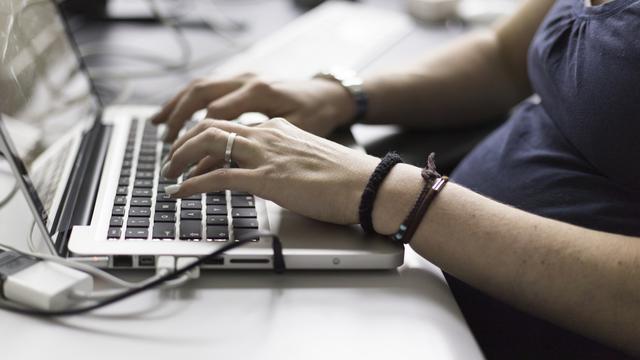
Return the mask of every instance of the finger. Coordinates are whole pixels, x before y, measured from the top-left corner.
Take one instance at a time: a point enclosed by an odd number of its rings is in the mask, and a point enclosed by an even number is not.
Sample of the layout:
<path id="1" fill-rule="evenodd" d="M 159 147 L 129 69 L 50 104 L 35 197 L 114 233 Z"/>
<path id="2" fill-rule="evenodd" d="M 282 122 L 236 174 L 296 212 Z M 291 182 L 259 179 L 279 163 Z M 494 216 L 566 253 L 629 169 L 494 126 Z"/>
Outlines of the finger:
<path id="1" fill-rule="evenodd" d="M 182 97 L 187 91 L 189 87 L 186 87 L 182 90 L 163 106 L 160 111 L 151 117 L 151 123 L 156 125 L 165 122 L 175 107 Z"/>
<path id="2" fill-rule="evenodd" d="M 164 191 L 174 198 L 183 197 L 187 197 L 196 194 L 208 192 L 215 192 L 228 189 L 234 191 L 239 191 L 253 193 L 257 193 L 261 186 L 261 179 L 256 170 L 237 168 L 221 168 L 201 175 L 190 178 L 180 184 L 167 186 Z"/>
<path id="3" fill-rule="evenodd" d="M 169 116 L 167 122 L 167 132 L 163 141 L 168 142 L 175 140 L 180 130 L 185 122 L 192 117 L 195 112 L 206 107 L 211 102 L 223 96 L 240 88 L 244 83 L 240 80 L 234 80 L 230 81 L 200 82 L 193 86 L 182 96 Z"/>
<path id="4" fill-rule="evenodd" d="M 199 162 L 204 158 L 209 156 L 218 161 L 223 161 L 229 135 L 229 133 L 220 129 L 214 127 L 210 127 L 187 141 L 179 148 L 175 152 L 172 157 L 165 165 L 162 170 L 162 176 L 169 178 L 177 178 L 188 166 Z M 233 145 L 232 152 L 232 156 L 236 161 L 244 163 L 253 151 L 251 142 L 242 136 L 237 136 Z"/>
<path id="5" fill-rule="evenodd" d="M 206 119 L 201 121 L 195 126 L 177 139 L 172 146 L 170 151 L 168 154 L 167 159 L 171 159 L 176 149 L 180 148 L 184 143 L 208 128 L 215 127 L 228 132 L 234 132 L 242 136 L 248 137 L 251 130 L 249 127 L 238 124 L 227 122 L 229 121 L 223 121 L 210 119 Z"/>
<path id="6" fill-rule="evenodd" d="M 249 112 L 258 112 L 263 113 L 268 116 L 276 116 L 272 113 L 273 103 L 276 99 L 273 97 L 277 96 L 268 83 L 257 81 L 253 81 L 246 84 L 239 90 L 228 94 L 210 103 L 207 109 L 207 117 L 212 118 L 228 120 L 232 120 L 237 118 L 244 113 Z"/>
<path id="7" fill-rule="evenodd" d="M 225 161 L 220 161 L 220 160 L 210 156 L 208 156 L 201 160 L 189 174 L 189 178 L 190 177 L 198 176 L 213 170 L 223 167 Z"/>

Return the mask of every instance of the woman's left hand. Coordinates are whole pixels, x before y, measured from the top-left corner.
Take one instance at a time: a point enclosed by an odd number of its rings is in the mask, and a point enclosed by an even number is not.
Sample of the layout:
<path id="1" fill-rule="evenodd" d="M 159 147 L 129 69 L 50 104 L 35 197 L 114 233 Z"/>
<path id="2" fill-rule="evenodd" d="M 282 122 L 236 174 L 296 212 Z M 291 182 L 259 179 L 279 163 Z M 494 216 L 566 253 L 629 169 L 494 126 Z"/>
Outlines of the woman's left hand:
<path id="1" fill-rule="evenodd" d="M 340 224 L 358 223 L 358 209 L 361 195 L 370 176 L 380 160 L 336 143 L 301 130 L 282 118 L 274 118 L 254 128 L 228 122 L 208 119 L 202 121 L 175 142 L 161 173 L 168 178 L 177 178 L 192 165 L 196 164 L 189 177 L 178 186 L 167 187 L 166 192 L 175 197 L 186 197 L 197 193 L 214 192 L 227 189 L 246 192 L 274 202 L 287 209 L 318 220 Z M 228 138 L 232 132 L 237 134 L 232 150 L 232 158 L 239 168 L 224 168 L 224 156 Z"/>

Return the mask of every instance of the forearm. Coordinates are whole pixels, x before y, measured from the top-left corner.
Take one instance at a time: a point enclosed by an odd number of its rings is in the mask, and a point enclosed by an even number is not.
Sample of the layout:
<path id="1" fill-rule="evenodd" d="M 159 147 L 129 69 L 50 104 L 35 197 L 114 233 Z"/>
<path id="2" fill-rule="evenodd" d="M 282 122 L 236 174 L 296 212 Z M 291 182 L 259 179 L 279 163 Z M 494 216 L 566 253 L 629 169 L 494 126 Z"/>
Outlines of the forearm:
<path id="1" fill-rule="evenodd" d="M 638 354 L 640 350 L 637 328 L 640 324 L 640 294 L 637 289 L 640 276 L 640 239 L 593 231 L 533 215 L 493 201 L 451 182 L 434 201 L 410 245 L 420 254 L 453 275 L 487 293 L 534 314 L 583 334 Z M 375 228 L 382 233 L 393 233 L 411 208 L 422 186 L 419 169 L 405 165 L 396 167 L 385 181 L 376 201 L 373 215 Z"/>
<path id="2" fill-rule="evenodd" d="M 412 127 L 433 128 L 462 126 L 483 121 L 507 112 L 518 102 L 529 94 L 528 85 L 515 82 L 501 60 L 495 35 L 492 31 L 483 31 L 464 36 L 445 47 L 435 51 L 418 63 L 409 67 L 375 75 L 365 80 L 365 90 L 369 97 L 369 112 L 363 122 L 372 124 L 393 123 Z"/>

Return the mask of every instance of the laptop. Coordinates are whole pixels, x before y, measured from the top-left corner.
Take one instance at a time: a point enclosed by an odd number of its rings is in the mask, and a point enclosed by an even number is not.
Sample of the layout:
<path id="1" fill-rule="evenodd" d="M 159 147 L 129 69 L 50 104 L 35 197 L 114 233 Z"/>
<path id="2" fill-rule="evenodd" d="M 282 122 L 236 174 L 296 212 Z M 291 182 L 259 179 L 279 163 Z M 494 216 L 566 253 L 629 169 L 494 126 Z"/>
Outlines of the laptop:
<path id="1" fill-rule="evenodd" d="M 364 235 L 358 226 L 341 226 L 328 224 L 305 218 L 251 194 L 226 191 L 198 195 L 182 199 L 172 199 L 164 193 L 164 186 L 181 180 L 164 179 L 159 175 L 160 163 L 170 146 L 159 141 L 160 129 L 149 124 L 147 119 L 159 109 L 148 106 L 102 106 L 73 43 L 61 13 L 53 1 L 33 0 L 6 0 L 0 9 L 0 150 L 14 172 L 35 219 L 30 234 L 26 235 L 32 250 L 43 251 L 88 262 L 104 268 L 153 269 L 158 256 L 203 256 L 247 233 L 256 231 L 277 233 L 282 242 L 285 261 L 288 269 L 391 269 L 403 264 L 403 248 L 381 237 Z M 255 238 L 249 243 L 207 263 L 203 268 L 220 269 L 266 269 L 272 267 L 271 239 L 265 236 Z"/>

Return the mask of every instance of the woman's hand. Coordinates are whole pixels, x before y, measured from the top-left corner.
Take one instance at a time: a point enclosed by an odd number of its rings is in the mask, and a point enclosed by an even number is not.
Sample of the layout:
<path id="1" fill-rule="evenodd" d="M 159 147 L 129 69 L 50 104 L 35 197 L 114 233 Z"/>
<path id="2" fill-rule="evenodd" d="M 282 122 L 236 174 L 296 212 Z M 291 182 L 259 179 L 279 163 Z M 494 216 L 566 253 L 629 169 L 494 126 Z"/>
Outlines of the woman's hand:
<path id="1" fill-rule="evenodd" d="M 166 123 L 167 131 L 163 141 L 168 142 L 174 141 L 183 125 L 197 111 L 207 108 L 207 118 L 232 120 L 247 112 L 259 112 L 271 117 L 285 117 L 298 127 L 320 136 L 325 136 L 337 127 L 347 123 L 355 115 L 355 106 L 348 92 L 337 83 L 322 79 L 315 79 L 299 82 L 284 82 L 268 83 L 251 74 L 245 74 L 236 77 L 225 79 L 203 79 L 195 81 L 181 91 L 171 100 L 150 120 L 155 124 Z"/>
<path id="2" fill-rule="evenodd" d="M 358 223 L 358 208 L 362 191 L 380 159 L 356 151 L 299 129 L 283 118 L 274 118 L 254 128 L 219 120 L 203 120 L 177 140 L 168 156 L 168 161 L 162 169 L 162 175 L 168 178 L 176 178 L 189 168 L 191 164 L 196 164 L 188 178 L 179 185 L 167 187 L 165 191 L 175 197 L 184 197 L 199 193 L 220 191 L 226 189 L 248 192 L 275 202 L 281 206 L 305 216 L 323 221 L 341 224 Z M 232 149 L 232 158 L 239 168 L 222 168 L 227 141 L 231 132 L 238 133 Z"/>

